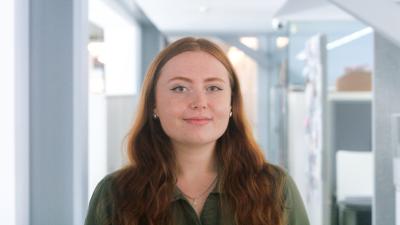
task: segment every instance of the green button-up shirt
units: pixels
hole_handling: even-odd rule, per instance
[[[176,187],[174,194],[173,206],[177,223],[176,225],[234,225],[233,218],[223,218],[220,206],[220,196],[221,194],[216,185],[216,187],[212,190],[203,206],[200,216],[198,216],[190,204],[178,189]],[[104,223],[105,219],[110,216],[110,206],[101,207],[97,207],[104,204],[105,199],[109,199],[110,197],[111,176],[109,175],[102,180],[97,186],[91,198],[87,215],[85,225],[109,225]],[[288,221],[287,225],[309,225],[309,221],[305,210],[304,205],[297,188],[294,182],[290,176],[286,174],[285,199],[287,221]]]

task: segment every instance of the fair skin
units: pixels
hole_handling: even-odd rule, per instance
[[[159,79],[156,85],[156,105],[154,111],[157,115],[164,131],[170,138],[176,157],[178,165],[177,184],[178,188],[188,196],[196,197],[203,193],[208,188],[215,178],[217,174],[217,170],[215,150],[215,145],[218,138],[222,136],[226,129],[229,121],[229,114],[231,110],[231,91],[228,72],[221,62],[208,53],[197,51],[195,52],[185,52],[178,55],[169,60],[162,68]],[[198,215],[199,215],[206,200],[208,193],[198,199],[194,208]]]

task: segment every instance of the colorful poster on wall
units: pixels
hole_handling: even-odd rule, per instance
[[[307,108],[305,126],[305,130],[307,147],[308,167],[307,172],[308,176],[306,200],[307,207],[310,215],[311,224],[318,225],[326,224],[326,215],[325,198],[325,189],[322,177],[324,168],[323,161],[325,147],[325,127],[324,123],[326,116],[325,116],[327,88],[326,87],[326,38],[322,35],[318,35],[309,39],[306,45],[305,52],[305,66],[303,72],[306,81],[305,88],[305,93]]]

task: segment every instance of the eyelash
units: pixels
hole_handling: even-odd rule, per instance
[[[185,87],[181,86],[177,86],[171,89],[171,90],[175,92],[183,92],[182,88],[183,89],[188,89]]]
[[[215,89],[217,89],[213,91],[219,91],[223,90],[223,89],[217,86],[209,86],[211,87],[207,87],[207,89],[212,89],[210,88]]]
[[[184,92],[183,88],[184,89],[188,90],[187,89],[187,88],[183,86],[177,86],[175,87],[169,90],[171,90],[175,92]],[[222,91],[223,89],[217,86],[214,85],[212,86],[207,87],[207,90],[209,90],[213,92],[216,91]],[[211,90],[212,89],[214,90]]]

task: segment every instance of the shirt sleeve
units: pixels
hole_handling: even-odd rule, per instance
[[[94,191],[90,200],[88,209],[85,221],[85,225],[109,225],[111,224],[110,220],[111,216],[111,199],[110,188],[111,184],[110,175],[101,180],[96,187]]]
[[[287,173],[286,177],[285,192],[285,207],[287,219],[287,225],[309,225],[310,223],[305,209],[304,204],[296,185],[292,178]]]

